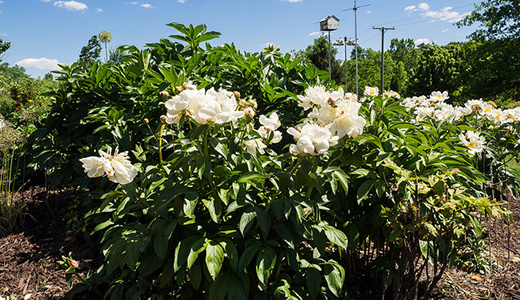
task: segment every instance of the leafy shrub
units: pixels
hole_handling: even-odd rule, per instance
[[[497,118],[506,111],[487,111],[484,102],[475,102],[464,110],[445,105],[446,95],[440,93],[402,100],[393,92],[377,96],[377,89],[357,102],[355,95],[346,95],[339,89],[317,86],[329,76],[269,47],[263,53],[241,53],[232,45],[201,48],[201,43],[219,35],[205,27],[170,23],[181,35],[171,35],[185,45],[164,38],[142,50],[127,45],[120,64],[95,64],[85,73],[76,65],[62,67],[59,89],[52,94],[57,99],[46,121],[31,137],[36,157],[33,167],[49,170],[53,184],[70,184],[86,188],[89,196],[82,202],[87,213],[74,225],[100,246],[105,261],[97,273],[73,290],[77,295],[87,290],[112,299],[151,297],[155,299],[269,299],[331,299],[348,297],[347,274],[355,275],[355,266],[364,265],[379,279],[375,282],[396,299],[428,298],[445,270],[459,259],[459,250],[468,248],[467,236],[478,228],[480,215],[506,214],[494,197],[490,200],[487,193],[497,187],[487,181],[514,184],[516,176],[506,165],[505,158],[518,152],[518,123]],[[219,119],[211,105],[190,107],[189,94],[203,102],[216,96],[229,114]],[[120,182],[114,172],[123,172],[129,158],[139,173],[132,183]],[[86,159],[81,167],[79,159],[116,145],[130,156],[124,158],[101,151],[102,157]],[[277,135],[274,129],[256,129],[256,113],[261,127],[279,120],[288,134]],[[424,291],[419,291],[420,278],[426,278]],[[485,155],[493,157],[493,163],[482,163]],[[334,123],[348,115],[341,128]],[[82,167],[94,178],[89,180],[82,172]],[[518,111],[507,111],[508,115],[517,116]]]

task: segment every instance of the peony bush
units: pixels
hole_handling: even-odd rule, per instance
[[[278,52],[273,46],[260,53],[242,54],[231,45],[202,49],[200,43],[218,35],[201,25],[193,27],[172,23],[185,45],[164,39],[144,51],[129,46],[122,65],[96,65],[85,74],[75,66],[64,66],[52,117],[65,119],[57,123],[52,118],[32,135],[40,141],[34,147],[38,166],[48,168],[55,183],[83,187],[85,192],[77,211],[85,213],[70,224],[103,258],[102,266],[71,291],[75,297],[99,296],[114,299],[343,299],[353,296],[353,278],[372,275],[380,293],[398,299],[428,298],[447,268],[458,264],[473,240],[482,238],[482,216],[507,216],[502,197],[507,191],[517,189],[518,176],[507,162],[519,152],[517,110],[502,110],[478,99],[457,107],[447,103],[447,92],[401,99],[398,93],[367,87],[363,96],[351,94],[325,80],[328,75]],[[125,150],[112,155],[111,146]]]

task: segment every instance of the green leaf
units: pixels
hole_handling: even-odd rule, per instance
[[[336,261],[330,261],[325,264],[324,268],[325,278],[327,285],[329,289],[336,297],[340,297],[341,292],[343,284],[345,277],[345,272],[343,268]]]
[[[187,262],[187,258],[191,250],[192,245],[199,239],[202,237],[198,236],[191,236],[179,242],[175,250],[174,257],[174,272],[175,272],[179,271],[181,267],[185,266]]]
[[[289,248],[294,249],[295,247],[294,241],[294,237],[292,236],[291,232],[287,226],[281,223],[276,222],[273,226],[276,232],[279,236],[289,247]]]
[[[200,284],[202,281],[203,276],[202,267],[200,260],[196,260],[192,267],[190,269],[188,273],[190,280],[190,282],[195,290],[199,290]]]
[[[264,239],[267,240],[268,235],[271,228],[271,221],[268,213],[267,213],[262,209],[258,207],[256,209],[255,207],[256,217],[258,223],[263,235]]]
[[[259,252],[257,256],[256,265],[256,273],[259,280],[259,289],[263,291],[267,290],[268,286],[268,280],[274,270],[276,262],[276,253],[272,248],[268,247],[262,247]]]
[[[357,192],[357,200],[359,204],[360,202],[368,197],[368,194],[372,188],[374,184],[374,180],[372,179],[368,179],[360,186]]]
[[[220,272],[224,259],[224,250],[220,244],[214,244],[210,242],[206,247],[206,255],[205,262],[211,277],[212,277],[214,281]]]
[[[310,294],[312,299],[316,298],[321,289],[321,275],[319,269],[312,265],[307,268],[306,275],[306,280],[309,291]]]
[[[342,231],[331,226],[324,226],[322,227],[326,236],[329,241],[339,246],[344,249],[348,248],[347,240],[347,236]]]
[[[254,185],[256,185],[257,182],[263,183],[263,178],[264,180],[265,176],[257,172],[249,172],[239,177],[237,181],[239,183],[248,183]]]
[[[250,228],[251,227],[256,216],[256,212],[254,210],[250,209],[247,210],[249,211],[244,212],[241,217],[239,224],[239,229],[243,236],[245,236],[246,233]]]
[[[239,272],[244,272],[244,271],[248,266],[260,248],[260,244],[258,243],[254,243],[254,244],[247,247],[242,254],[240,258],[238,268]]]
[[[168,246],[170,237],[172,235],[177,223],[177,221],[173,221],[173,222],[169,224],[158,232],[154,240],[154,250],[158,257],[162,259],[165,259],[167,255]]]
[[[112,220],[108,220],[104,222],[99,224],[93,229],[92,233],[94,233],[100,230],[107,228],[107,227],[115,224]]]
[[[201,238],[197,240],[192,244],[187,260],[187,268],[190,269],[193,264],[196,260],[199,254],[203,251],[204,251],[208,244],[205,238]]]
[[[223,300],[227,297],[228,300],[246,300],[247,298],[246,292],[244,288],[244,283],[236,275],[231,272],[226,272],[217,277],[215,281],[211,286],[209,292],[209,299],[214,300]]]
[[[183,206],[183,210],[184,214],[190,218],[195,218],[194,214],[198,200],[198,193],[194,191],[185,194]]]
[[[211,218],[215,223],[219,223],[219,218],[221,211],[221,201],[213,199],[207,200],[208,199],[203,199],[202,201],[205,207],[207,208]]]
[[[333,172],[334,177],[339,181],[345,193],[345,195],[348,195],[349,186],[348,185],[348,177],[346,173],[343,170],[339,169]]]

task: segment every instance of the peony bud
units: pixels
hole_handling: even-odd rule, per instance
[[[161,91],[160,94],[160,96],[163,100],[170,97],[169,93],[166,91]]]

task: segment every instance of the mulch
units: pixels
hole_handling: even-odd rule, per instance
[[[0,299],[16,300],[21,299],[64,299],[70,288],[64,269],[58,262],[64,256],[71,254],[74,258],[82,249],[66,232],[66,221],[67,209],[71,195],[70,191],[55,192],[38,186],[30,188],[21,195],[27,206],[27,213],[23,228],[16,232],[0,237]],[[501,300],[520,299],[520,197],[510,198],[507,205],[514,215],[513,223],[509,225],[501,220],[488,220],[486,226],[488,248],[486,253],[493,263],[493,272],[487,275],[477,274],[454,268],[447,271],[434,294],[435,299],[449,300],[460,299],[497,299]]]

